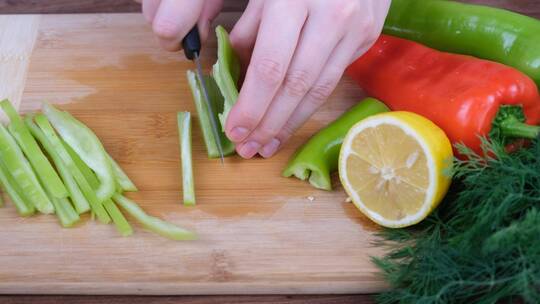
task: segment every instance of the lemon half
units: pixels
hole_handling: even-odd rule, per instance
[[[410,112],[389,112],[372,116],[358,123],[351,128],[345,138],[340,152],[339,163],[339,174],[342,184],[355,205],[369,218],[380,225],[393,228],[409,226],[420,222],[440,203],[450,186],[451,180],[450,174],[453,157],[450,141],[442,130],[428,119]]]

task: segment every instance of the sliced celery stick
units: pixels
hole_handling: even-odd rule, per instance
[[[112,199],[118,204],[136,220],[148,230],[170,239],[177,240],[192,240],[196,239],[196,235],[192,232],[179,227],[155,217],[146,214],[136,203],[125,197],[119,194],[115,194]]]
[[[29,163],[13,137],[9,133],[4,126],[0,124],[0,156],[14,180],[21,189],[28,201],[34,205],[41,213],[49,214],[54,212],[54,207],[43,189]]]
[[[181,156],[183,188],[183,201],[184,205],[195,205],[196,201],[195,198],[194,179],[193,175],[192,154],[191,120],[191,116],[189,112],[179,112],[177,116]]]
[[[19,215],[26,217],[31,215],[35,213],[34,205],[26,201],[24,194],[12,177],[7,169],[0,159],[0,183],[3,189],[8,195],[18,211]]]
[[[60,178],[47,158],[44,154],[18,114],[9,101],[6,99],[0,102],[0,106],[9,118],[10,122],[8,129],[17,142],[29,161],[40,180],[44,188],[51,192],[54,197],[59,198],[64,198],[68,196],[67,190]]]
[[[122,191],[129,192],[134,192],[138,191],[137,187],[135,185],[130,179],[117,162],[108,154],[107,155],[107,156],[111,164],[115,178],[117,183],[120,187]]]
[[[78,214],[84,213],[90,210],[90,206],[88,201],[83,194],[69,170],[66,166],[41,129],[34,123],[32,114],[25,117],[25,123],[31,133],[38,141],[52,159],[64,183],[68,190],[69,195]]]
[[[110,218],[97,196],[95,192],[76,165],[71,157],[64,147],[61,141],[50,124],[46,116],[40,114],[35,116],[35,121],[42,131],[62,161],[66,166],[79,186],[82,192],[90,204],[92,210],[100,221],[104,223],[110,223]]]

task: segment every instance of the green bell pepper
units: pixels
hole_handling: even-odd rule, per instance
[[[470,4],[447,1],[425,0],[393,0],[384,27],[384,33],[419,42],[433,48],[444,51],[469,55],[502,63],[515,68],[528,75],[540,86],[540,20],[502,9]]]
[[[195,193],[192,158],[191,117],[190,112],[179,112],[177,115],[180,147],[181,155],[182,176],[183,186],[183,201],[184,205],[195,205]]]
[[[7,193],[12,202],[15,206],[19,215],[24,217],[29,216],[35,213],[34,205],[28,202],[26,197],[22,191],[9,172],[2,160],[0,160],[0,184],[5,192]]]
[[[112,197],[116,190],[116,181],[113,169],[109,160],[108,155],[100,141],[94,133],[85,125],[66,112],[60,111],[48,104],[44,104],[43,108],[43,112],[60,135],[64,141],[68,144],[95,173],[100,181],[100,185],[96,192],[97,197],[100,203]]]
[[[52,194],[53,197],[60,198],[64,198],[68,196],[67,190],[56,172],[47,158],[41,150],[36,141],[32,136],[21,118],[8,100],[6,99],[0,102],[0,106],[10,120],[10,123],[8,129],[17,142],[29,161],[45,189]]]
[[[54,212],[54,207],[41,185],[31,166],[13,137],[9,133],[4,126],[0,124],[0,156],[8,171],[12,175],[14,180],[21,189],[28,201],[32,204],[42,213],[49,214]]]
[[[33,121],[33,115],[27,115],[24,120],[26,126],[51,158],[61,177],[69,193],[71,199],[78,214],[84,213],[90,210],[90,206],[88,201],[81,191],[69,169],[67,167],[62,160],[58,152],[56,151],[43,132]]]
[[[381,102],[372,98],[367,98],[354,106],[333,122],[317,133],[305,144],[297,150],[287,165],[282,174],[285,177],[294,176],[302,180],[309,180],[310,184],[319,189],[328,190],[332,190],[331,178],[330,173],[337,170],[340,149],[345,135],[354,124],[372,115],[389,111],[389,109]]]

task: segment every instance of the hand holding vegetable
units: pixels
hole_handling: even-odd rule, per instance
[[[371,0],[367,1],[349,0],[330,1],[324,0],[270,1],[252,0],[230,34],[231,42],[241,61],[247,68],[245,79],[236,104],[232,109],[226,123],[225,130],[228,137],[235,143],[238,154],[248,159],[258,153],[265,157],[271,157],[289,137],[323,104],[334,89],[347,66],[370,47],[380,33],[391,1]],[[182,39],[197,21],[203,42],[207,36],[209,23],[219,11],[222,1],[143,0],[143,13],[152,24],[154,30],[164,48],[171,51],[179,50]]]

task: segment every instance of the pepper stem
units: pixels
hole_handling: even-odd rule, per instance
[[[537,137],[540,133],[540,126],[529,125],[525,123],[520,121],[514,116],[509,116],[500,122],[500,130],[503,136],[510,137],[522,138],[527,139],[532,139]]]

